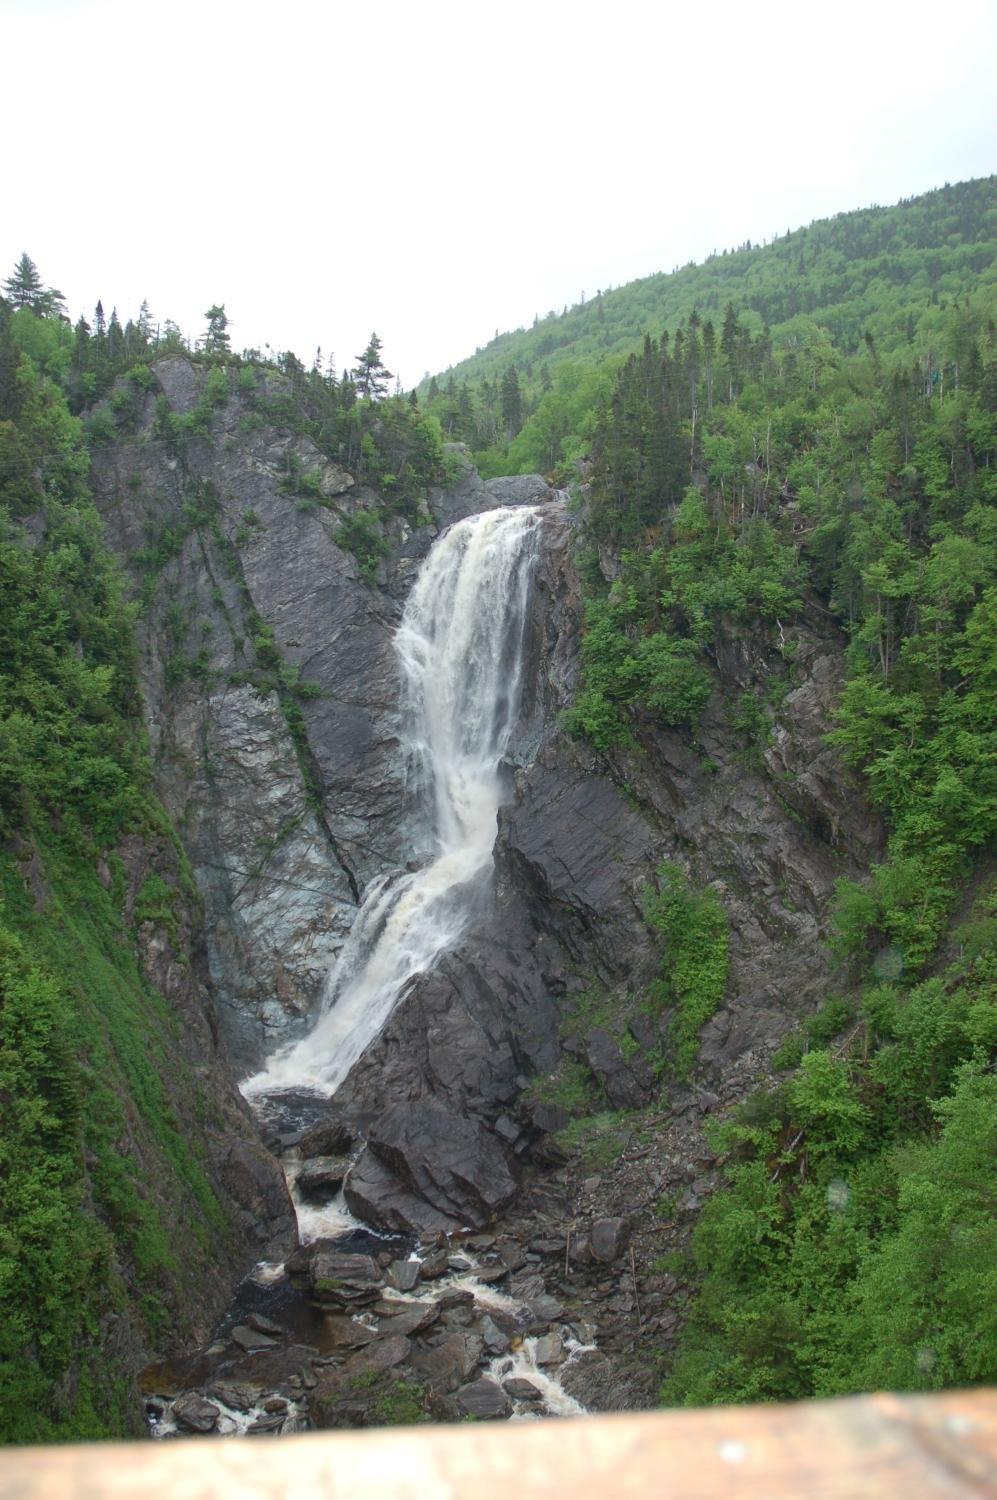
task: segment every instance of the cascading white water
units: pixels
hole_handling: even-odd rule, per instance
[[[264,1069],[241,1086],[249,1098],[288,1089],[314,1089],[331,1096],[385,1024],[406,983],[454,945],[466,927],[481,878],[489,867],[501,791],[499,769],[518,711],[522,645],[537,508],[496,509],[458,522],[439,538],[423,564],[406,604],[395,642],[403,679],[406,749],[416,789],[425,802],[434,833],[435,856],[417,873],[385,875],[371,885],[328,982],[320,1019],[308,1036],[277,1054]]]

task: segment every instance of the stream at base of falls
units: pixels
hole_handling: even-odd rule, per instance
[[[562,1385],[563,1372],[593,1347],[591,1329],[567,1322],[531,1265],[538,1257],[504,1250],[499,1232],[436,1237],[428,1242],[377,1233],[350,1216],[340,1191],[324,1198],[298,1191],[302,1160],[295,1143],[383,1029],[409,981],[428,970],[467,933],[489,878],[502,786],[500,769],[518,714],[524,630],[541,507],[500,508],[458,522],[436,540],[411,590],[395,640],[402,688],[402,741],[409,786],[422,818],[426,842],[416,869],[385,872],[371,884],[329,979],[318,1019],[307,1036],[277,1054],[241,1088],[257,1112],[280,1137],[302,1245],[285,1265],[262,1264],[242,1283],[211,1344],[184,1361],[151,1365],[141,1377],[150,1433],[160,1438],[191,1432],[250,1434],[434,1418],[575,1416],[584,1410]]]
[[[153,1362],[139,1377],[150,1437],[163,1439],[202,1434],[246,1436],[287,1434],[316,1427],[363,1426],[394,1422],[499,1417],[515,1421],[584,1415],[584,1408],[566,1389],[562,1379],[580,1357],[595,1350],[593,1327],[570,1319],[546,1294],[533,1266],[539,1257],[519,1253],[495,1231],[435,1237],[423,1244],[411,1237],[374,1232],[351,1216],[340,1191],[323,1203],[305,1200],[296,1187],[303,1160],[293,1145],[282,1158],[298,1216],[302,1247],[286,1264],[261,1262],[239,1286],[210,1343],[182,1360]],[[330,1294],[343,1301],[322,1301],[321,1256],[334,1256],[331,1266],[360,1279],[363,1300],[352,1305],[348,1282]]]

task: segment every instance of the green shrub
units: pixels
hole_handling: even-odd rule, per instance
[[[644,915],[650,926],[665,939],[658,993],[659,1003],[673,1003],[676,1012],[671,1035],[675,1043],[670,1060],[677,1078],[687,1077],[695,1061],[698,1048],[698,1032],[722,1002],[727,983],[728,963],[728,928],[723,906],[715,892],[708,890],[697,892],[691,889],[680,867],[664,862],[658,869],[658,885],[645,887],[643,898]]]

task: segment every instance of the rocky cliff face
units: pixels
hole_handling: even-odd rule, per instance
[[[566,1046],[590,1068],[613,1105],[634,1107],[649,1098],[650,1074],[640,1057],[662,1041],[646,1032],[637,1054],[610,1025],[564,1039],[563,1008],[594,985],[619,997],[619,1015],[657,969],[661,944],[642,918],[641,893],[663,859],[719,893],[731,924],[731,970],[725,1003],[703,1031],[699,1074],[705,1082],[760,1069],[792,1019],[819,1000],[829,978],[820,946],[835,879],[863,868],[879,848],[880,830],[824,739],[840,676],[841,641],[809,621],[776,638],[731,636],[717,649],[717,685],[696,740],[642,722],[634,749],[603,757],[560,734],[556,721],[577,680],[580,600],[570,516],[551,505],[534,581],[524,702],[509,764],[509,801],[498,819],[495,881],[470,938],[412,986],[339,1093],[338,1103],[371,1134],[354,1179],[366,1213],[397,1224],[390,1205],[419,1187],[398,1151],[405,1107],[421,1142],[429,1121],[457,1113],[478,1133],[482,1162],[495,1147],[524,1154],[532,1130],[517,1101],[530,1078],[555,1070]],[[391,640],[410,581],[436,534],[450,520],[494,505],[553,499],[540,479],[482,481],[469,469],[452,489],[431,494],[420,526],[388,520],[389,553],[372,582],[335,538],[343,517],[379,502],[302,437],[252,417],[233,388],[207,435],[162,436],[162,396],[173,413],[191,412],[203,398],[204,371],[176,358],[153,366],[156,382],[132,435],[97,453],[94,484],[112,538],[145,600],[140,625],[145,690],[160,786],[190,855],[206,910],[207,951],[223,1030],[238,1065],[247,1071],[301,1024],[315,1004],[368,881],[412,857],[413,837],[398,741],[397,683]],[[764,691],[774,710],[768,736],[751,744],[732,724],[732,708],[745,691]],[[302,502],[286,479],[296,466],[320,473],[321,503]],[[440,1228],[459,1219],[451,1196],[435,1201]],[[423,1174],[422,1201],[435,1205],[430,1177]],[[391,1107],[391,1132],[376,1126]]]
[[[208,957],[225,1036],[237,1066],[248,1073],[313,1010],[369,879],[408,860],[412,842],[398,746],[398,689],[391,637],[414,572],[442,525],[498,503],[469,467],[453,487],[433,494],[419,527],[395,517],[388,526],[391,551],[373,586],[364,580],[358,560],[335,543],[335,534],[346,517],[383,500],[330,462],[304,436],[269,425],[233,391],[205,435],[171,436],[163,414],[185,417],[203,401],[206,372],[180,358],[159,361],[133,431],[95,453],[93,483],[110,541],[131,571],[143,603],[138,623],[143,681],[159,787],[186,845],[205,904]],[[294,493],[293,473],[321,474],[321,500]],[[515,481],[523,499],[538,485]]]

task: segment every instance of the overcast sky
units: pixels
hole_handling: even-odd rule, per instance
[[[471,353],[494,335],[603,288],[854,207],[885,202],[994,170],[995,0],[839,0],[832,6],[774,0],[672,4],[601,3],[354,0],[1,0],[3,177],[0,181],[0,267],[5,277],[22,248],[66,295],[74,317],[100,297],[126,321],[145,296],[157,318],[171,317],[195,337],[211,302],[225,302],[235,347],[291,348],[309,363],[317,345],[349,365],[376,328],[388,363],[406,385]]]

